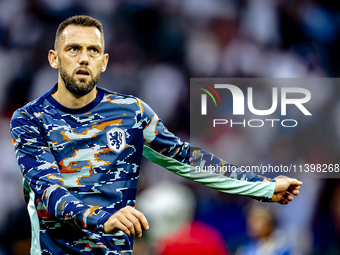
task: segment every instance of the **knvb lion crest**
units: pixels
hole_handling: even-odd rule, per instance
[[[109,147],[114,151],[118,153],[125,148],[126,144],[125,138],[125,134],[123,130],[115,127],[115,128],[110,129],[107,133],[107,139]]]

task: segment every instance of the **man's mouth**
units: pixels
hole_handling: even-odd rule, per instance
[[[83,79],[88,77],[90,76],[90,72],[88,70],[84,69],[80,69],[76,72],[76,76]]]

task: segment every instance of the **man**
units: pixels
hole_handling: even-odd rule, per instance
[[[57,83],[49,92],[14,112],[11,123],[11,134],[18,162],[24,177],[24,189],[32,226],[32,237],[31,254],[132,254],[133,236],[142,236],[142,228],[149,229],[148,223],[143,214],[134,208],[138,180],[142,155],[154,162],[179,175],[224,192],[246,195],[259,199],[287,204],[293,199],[291,194],[298,195],[301,182],[295,179],[285,178],[268,179],[249,173],[244,173],[240,170],[234,171],[229,175],[215,174],[208,176],[194,174],[189,170],[197,166],[218,166],[229,165],[224,161],[201,149],[182,142],[166,129],[150,107],[135,97],[118,94],[96,87],[101,72],[106,70],[109,55],[104,53],[104,39],[101,22],[87,16],[74,16],[61,23],[57,31],[54,50],[50,50],[48,56],[51,67],[59,70]]]

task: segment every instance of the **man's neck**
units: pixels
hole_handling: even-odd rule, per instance
[[[58,82],[58,90],[54,93],[52,95],[53,98],[62,105],[68,108],[73,109],[78,109],[83,107],[92,102],[96,97],[98,92],[97,91],[96,87],[89,93],[83,96],[79,97],[75,95],[66,89],[65,85]]]

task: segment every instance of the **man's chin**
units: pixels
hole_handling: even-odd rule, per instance
[[[95,85],[93,85],[86,83],[78,82],[80,83],[75,83],[71,85],[66,86],[67,90],[68,90],[73,94],[77,96],[84,96],[91,92],[94,89]]]
[[[91,81],[87,81],[84,79],[83,79],[79,80],[80,81],[74,83],[74,84],[78,89],[82,90],[86,90],[90,88],[92,88],[91,90],[93,89],[95,85],[93,85]]]

